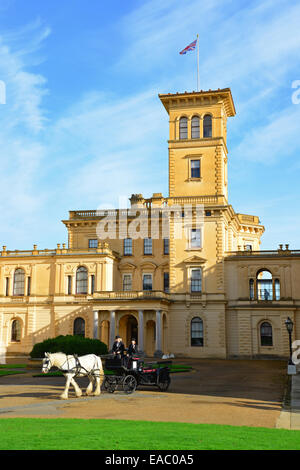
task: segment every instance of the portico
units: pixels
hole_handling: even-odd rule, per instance
[[[132,338],[136,339],[138,346],[138,350],[150,357],[155,356],[161,357],[161,355],[168,352],[168,343],[167,326],[169,313],[167,305],[158,303],[157,305],[146,305],[140,302],[140,305],[133,304],[132,306],[113,305],[107,306],[104,310],[103,305],[93,306],[94,324],[94,337],[99,339],[108,345],[109,350],[111,349],[116,335],[121,336],[127,348]]]

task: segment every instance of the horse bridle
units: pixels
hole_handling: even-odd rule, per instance
[[[43,363],[43,370],[46,365],[47,367],[47,372],[49,372],[52,366],[52,365],[51,361],[49,357],[45,357],[47,358],[44,358]],[[49,366],[50,363],[50,368]]]

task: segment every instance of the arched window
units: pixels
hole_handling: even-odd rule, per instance
[[[212,137],[212,119],[211,115],[205,115],[203,121],[203,137]]]
[[[186,117],[181,117],[179,121],[179,138],[182,139],[187,139],[188,137],[188,121]]]
[[[249,294],[250,300],[254,300],[254,281],[255,280],[251,279],[249,281]]]
[[[20,320],[16,319],[12,321],[11,332],[11,341],[20,342],[21,340],[21,325]]]
[[[273,300],[273,286],[272,275],[270,271],[264,269],[259,271],[258,272],[256,277],[257,287],[257,299],[260,300],[268,301]]]
[[[88,292],[88,273],[87,269],[83,266],[81,266],[77,269],[76,276],[76,293],[79,294],[87,294]]]
[[[272,346],[273,344],[272,325],[268,322],[263,322],[260,327],[260,336],[261,346]]]
[[[200,138],[200,120],[198,116],[193,116],[191,122],[191,135],[192,139],[195,139]]]
[[[85,337],[85,321],[83,318],[79,317],[75,319],[73,327],[73,335],[76,335]]]
[[[25,273],[23,269],[19,268],[15,270],[14,276],[13,291],[13,295],[18,296],[22,296],[24,295],[25,287]]]
[[[203,322],[201,318],[199,317],[194,317],[191,321],[191,346],[203,346]]]

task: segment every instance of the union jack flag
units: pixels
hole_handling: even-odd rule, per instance
[[[181,55],[185,54],[189,51],[191,51],[195,49],[196,48],[197,40],[197,39],[194,41],[185,48],[180,52]]]

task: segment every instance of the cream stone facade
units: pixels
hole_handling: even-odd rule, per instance
[[[282,245],[275,251],[260,251],[260,239],[264,231],[258,216],[236,213],[228,201],[227,146],[227,119],[236,115],[230,88],[189,93],[158,95],[169,117],[169,194],[166,198],[160,193],[154,193],[150,199],[140,194],[131,195],[129,208],[119,208],[114,211],[81,210],[69,211],[69,218],[63,221],[68,233],[68,243],[59,245],[54,250],[39,250],[35,245],[31,251],[9,251],[3,246],[0,259],[0,349],[8,354],[28,354],[35,343],[62,334],[78,334],[101,339],[110,347],[116,334],[120,334],[127,345],[133,336],[137,338],[139,349],[149,356],[173,353],[177,356],[226,358],[231,357],[287,357],[289,353],[289,341],[284,322],[288,316],[295,322],[294,339],[300,339],[300,250],[289,250],[288,245]]]

